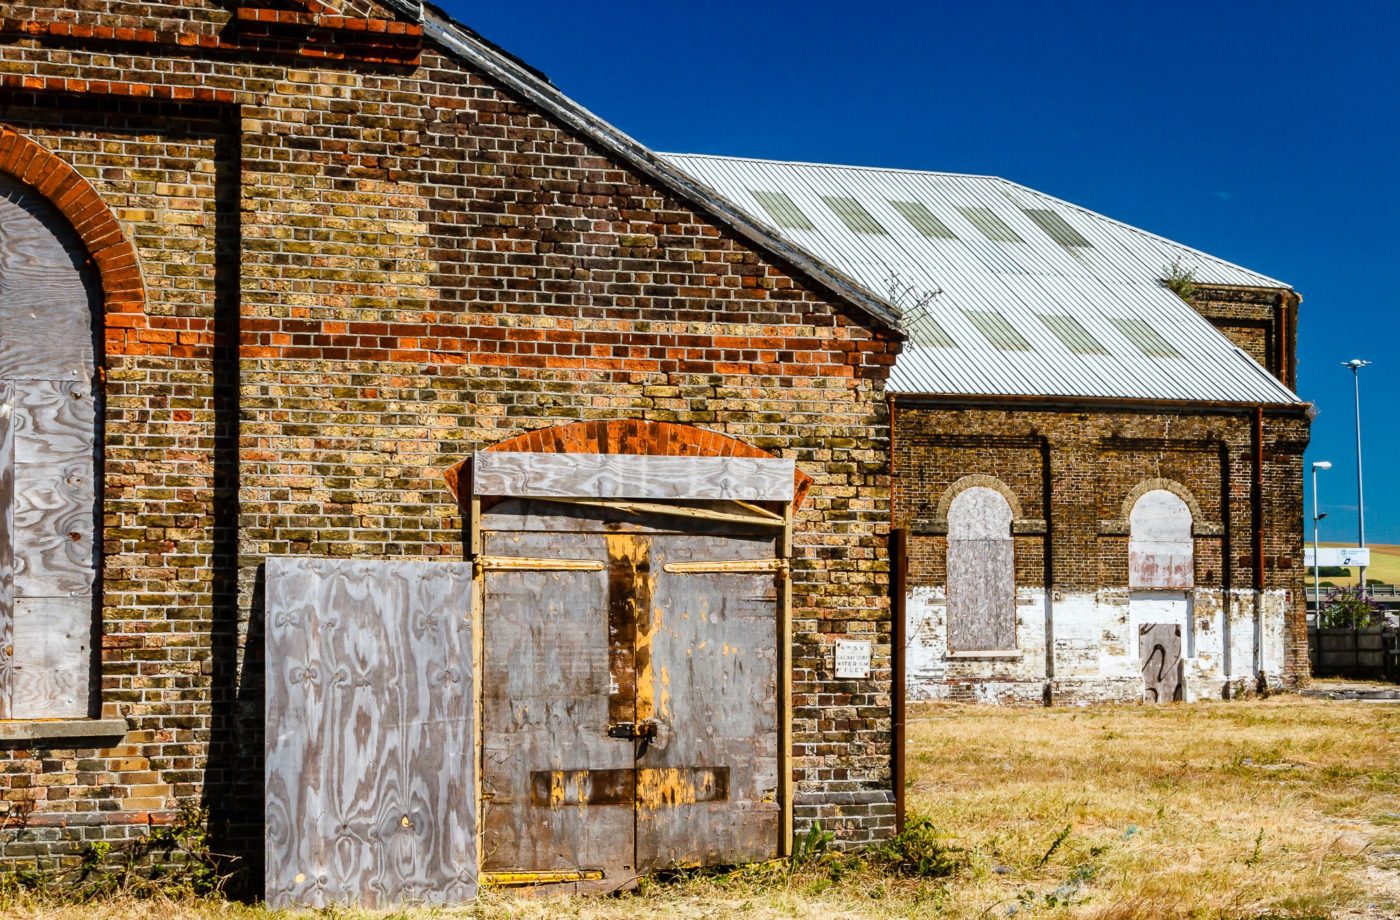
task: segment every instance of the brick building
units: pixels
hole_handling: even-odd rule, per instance
[[[1135,638],[1126,635],[1135,608],[1128,557],[1165,563],[1165,604],[1186,628],[1189,692],[1216,693],[1240,677],[1291,680],[1305,665],[1295,629],[1303,404],[1227,341],[1230,335],[1289,386],[1296,296],[1284,286],[1158,240],[1196,270],[1201,321],[1170,341],[1192,386],[1153,377],[1148,394],[922,385],[916,375],[958,366],[937,337],[944,296],[913,274],[895,284],[801,234],[694,164],[653,154],[561,94],[543,76],[435,10],[404,0],[122,3],[19,0],[0,22],[0,518],[0,753],[4,859],[72,859],[87,841],[135,836],[187,804],[206,805],[218,840],[278,902],[470,893],[479,869],[607,888],[652,865],[772,856],[814,818],[852,843],[885,837],[893,826],[890,524],[910,527],[911,676],[922,693],[1082,699],[1142,693]],[[371,888],[323,842],[372,832],[433,854],[432,873]],[[965,558],[996,603],[952,624],[945,560]],[[1018,245],[950,211],[974,257],[1002,265]],[[872,643],[869,672],[837,680],[832,649],[840,638]],[[933,198],[904,219],[922,237],[945,230]],[[579,686],[599,725],[557,724]],[[1183,320],[1152,274],[1135,279],[1156,309]],[[946,656],[948,628],[972,629],[982,648]],[[974,283],[959,309],[1003,309]],[[723,624],[676,645],[682,622]],[[340,621],[384,641],[347,644]],[[676,762],[692,734],[718,740]],[[1182,563],[1181,507],[1188,511],[1190,565]],[[1143,495],[1155,529],[1132,531]],[[716,708],[736,686],[754,695]]]
[[[1143,699],[1144,691],[1195,700],[1294,684],[1307,674],[1302,571],[1302,454],[1308,439],[1309,406],[1294,394],[1298,296],[1288,285],[1005,180],[989,177],[677,155],[672,159],[806,249],[902,306],[910,337],[891,378],[893,516],[910,534],[906,604],[908,688],[914,698],[1066,702]]]
[[[2,670],[0,802],[10,817],[3,850],[9,860],[74,854],[86,841],[137,835],[184,803],[208,805],[220,847],[242,856],[253,880],[262,878],[265,672],[287,678],[282,663],[263,661],[269,557],[345,560],[460,562],[471,557],[481,493],[456,474],[479,451],[698,458],[719,475],[746,459],[795,466],[797,483],[753,498],[734,526],[791,515],[764,596],[783,598],[791,648],[770,636],[762,650],[765,772],[750,792],[766,824],[758,855],[777,853],[792,828],[817,818],[852,842],[879,838],[894,826],[889,734],[888,410],[883,387],[902,338],[889,305],[794,247],[559,93],[540,75],[435,11],[401,3],[155,4],[8,3],[0,21],[0,279],[7,446],[23,481],[28,453],[61,442],[71,464],[29,490],[4,485],[4,624],[14,649]],[[877,644],[869,679],[835,681],[829,647],[849,635]],[[64,442],[24,394],[58,392]],[[696,474],[679,502],[714,510]],[[706,774],[688,794],[721,801],[717,775]],[[51,562],[63,583],[27,578]]]

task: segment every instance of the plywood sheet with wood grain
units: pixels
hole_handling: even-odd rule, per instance
[[[97,566],[94,538],[96,404],[86,382],[30,380],[14,382],[14,474],[13,525],[15,591],[21,597],[67,597],[90,594]]]
[[[1003,651],[1016,649],[1014,544],[1011,534],[1012,510],[1004,497],[994,490],[978,486],[960,492],[950,505],[948,515],[947,582],[948,646],[954,652]]]
[[[791,501],[795,491],[795,462],[787,458],[685,457],[619,454],[567,454],[485,451],[475,454],[472,470],[472,493],[489,496],[610,498],[701,500]]]
[[[488,571],[483,574],[483,868],[488,871],[531,871],[597,869],[626,876],[634,868],[633,742],[606,734],[613,721],[635,721],[630,674],[633,659],[616,646],[617,618],[629,609],[609,610],[614,581],[625,578],[622,561],[609,555],[609,536],[599,533],[529,531],[485,534],[484,552],[493,557],[553,557],[604,562],[601,570]],[[551,792],[542,802],[537,790],[542,781]]]
[[[91,675],[93,600],[89,595],[72,597],[16,598],[14,603],[13,644],[9,690],[9,718],[27,719],[84,718],[89,715],[89,687]]]
[[[39,195],[7,176],[0,175],[0,378],[88,381],[94,372],[93,280],[82,268],[87,254],[62,215]]]
[[[1144,682],[1144,701],[1154,703],[1181,700],[1183,695],[1182,674],[1182,630],[1179,624],[1155,623],[1140,625],[1139,630],[1140,657]]]
[[[773,559],[777,548],[773,537],[659,535],[650,537],[650,569],[655,578],[650,617],[639,620],[636,643],[638,716],[656,720],[659,735],[638,756],[637,849],[640,869],[735,864],[772,858],[778,854],[781,812],[778,776],[778,572],[717,572],[683,571],[697,563]]]
[[[269,560],[266,569],[266,898],[274,906],[350,903],[376,908],[409,902],[453,902],[473,898],[477,887],[475,756],[472,707],[471,572],[465,564],[283,558]]]
[[[10,697],[13,645],[14,588],[12,547],[14,473],[13,464],[13,387],[9,382],[0,380],[0,718],[13,718]]]

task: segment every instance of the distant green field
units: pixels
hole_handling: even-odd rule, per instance
[[[1370,544],[1372,564],[1367,570],[1367,580],[1375,579],[1390,584],[1400,584],[1400,545]],[[1351,569],[1348,577],[1335,577],[1323,576],[1322,581],[1330,581],[1338,585],[1355,585],[1357,581],[1357,569]],[[1355,546],[1355,543],[1322,543],[1323,547]],[[1311,572],[1308,572],[1308,581],[1311,582]]]

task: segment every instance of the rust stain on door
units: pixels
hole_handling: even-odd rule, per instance
[[[687,767],[683,768],[661,768],[535,771],[532,775],[532,805],[552,808],[598,806],[634,806],[652,809],[666,806],[727,801],[729,797],[729,769],[725,767]]]
[[[636,791],[637,807],[654,810],[661,807],[711,802],[727,801],[729,797],[729,767],[683,767],[679,768],[645,768],[637,770]]]
[[[648,714],[644,715],[638,696],[639,673],[642,669],[642,657],[650,667],[649,643],[644,655],[638,647],[638,613],[650,609],[648,542],[642,534],[612,533],[605,536],[608,556],[608,632],[610,685],[608,706],[609,720],[612,726],[651,719],[649,702],[646,707]]]

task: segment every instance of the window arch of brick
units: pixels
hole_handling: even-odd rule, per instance
[[[503,440],[485,449],[489,451],[618,454],[675,456],[773,458],[773,454],[721,433],[689,425],[629,418],[580,422],[529,431]],[[444,476],[450,489],[459,500],[463,497],[460,488],[467,481],[470,461],[464,460],[445,471]],[[812,478],[800,470],[796,470],[793,508],[800,507],[812,483]]]
[[[1011,509],[1013,520],[1020,520],[1024,518],[1019,501],[1012,489],[999,479],[988,474],[972,474],[961,477],[948,487],[940,498],[936,513],[935,521],[946,525],[950,507],[959,494],[971,488],[979,487],[991,489],[1003,497]]]
[[[1182,500],[1190,511],[1193,522],[1202,522],[1204,517],[1200,504],[1189,489],[1177,481],[1164,478],[1153,478],[1141,482],[1128,493],[1122,505],[1121,519],[1126,522],[1130,521],[1133,510],[1141,498],[1149,492],[1161,490],[1172,493]]]
[[[85,247],[98,275],[102,291],[104,313],[143,314],[145,302],[145,292],[136,251],[124,234],[113,213],[88,181],[54,153],[7,125],[0,123],[0,172],[32,188],[63,214]]]

